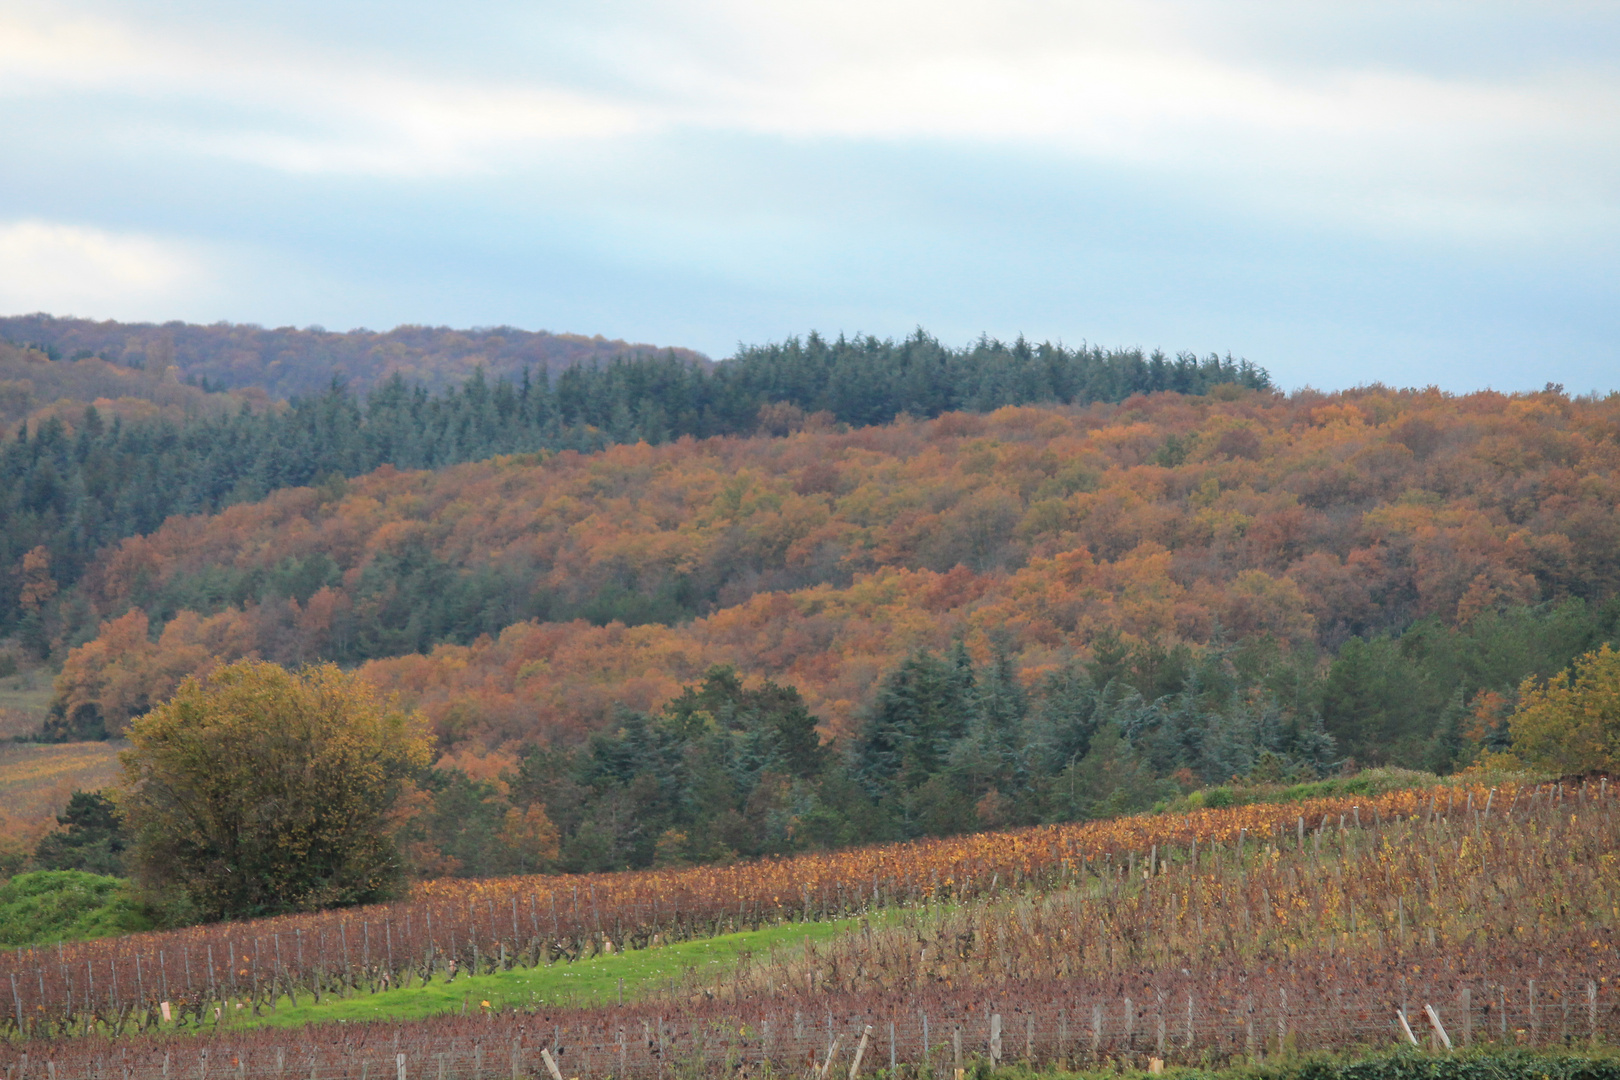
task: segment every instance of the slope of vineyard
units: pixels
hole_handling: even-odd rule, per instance
[[[56,746],[14,742],[0,744],[0,835],[28,841],[30,845],[49,827],[75,790],[97,790],[112,785],[118,774],[117,754],[125,743],[91,742]]]
[[[1573,785],[1452,787],[1295,806],[1267,805],[973,837],[718,869],[425,885],[409,904],[216,927],[5,953],[3,967],[19,987],[7,1065],[25,1050],[87,1073],[97,1058],[126,1061],[134,1077],[199,1067],[204,1050],[256,1077],[316,1065],[323,1075],[404,1053],[411,1072],[431,1072],[440,1056],[460,1076],[487,1052],[534,1062],[544,1047],[578,1075],[654,1075],[667,1065],[771,1060],[787,1068],[869,1024],[883,1031],[899,1061],[945,1060],[963,1036],[974,1054],[1074,1063],[1147,1054],[1203,1062],[1309,1047],[1386,1045],[1404,1037],[1401,1021],[1426,1033],[1426,1004],[1458,1043],[1566,1044],[1620,1036],[1620,987],[1615,986],[1616,792],[1606,780]],[[340,997],[407,983],[570,959],[723,930],[850,915],[893,904],[899,910],[859,932],[756,956],[735,971],[693,974],[644,1003],[591,1009],[543,1004],[396,1024],[245,1033],[216,1025],[216,1005],[262,1012],[294,990]]]

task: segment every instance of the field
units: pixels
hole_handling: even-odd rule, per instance
[[[0,743],[0,837],[31,843],[55,825],[55,815],[64,808],[74,789],[93,790],[112,784],[118,772],[117,753],[127,744],[102,742],[58,744]]]
[[[0,679],[0,739],[10,739],[17,736],[27,736],[38,731],[45,717],[53,692],[52,680],[48,672],[31,669],[18,672]]]
[[[5,955],[0,977],[16,977],[10,1054],[48,1055],[70,1076],[126,1061],[130,1078],[205,1074],[205,1054],[238,1063],[238,1075],[362,1075],[404,1059],[410,1075],[536,1072],[544,1048],[573,1076],[708,1074],[746,1068],[793,1073],[834,1046],[842,1071],[869,1025],[864,1060],[886,1067],[954,1066],[957,1055],[1051,1065],[1157,1058],[1205,1064],[1283,1054],[1305,1047],[1374,1047],[1442,1037],[1460,1044],[1587,1045],[1620,1034],[1615,928],[1620,919],[1614,789],[1605,781],[1572,786],[1448,788],[1130,818],[733,866],[588,877],[428,883],[410,902],[377,908],[90,942]],[[636,978],[636,968],[734,930],[770,935],[721,963],[687,965],[681,978]],[[632,992],[618,1005],[615,971],[629,972]],[[324,1017],[352,1022],[287,1029],[283,1023]],[[484,997],[484,989],[527,985],[515,995]],[[826,920],[862,920],[829,937]],[[557,997],[574,977],[580,991]]]

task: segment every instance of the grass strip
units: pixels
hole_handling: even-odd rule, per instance
[[[284,996],[276,1009],[255,1017],[245,1006],[236,1006],[220,1026],[232,1029],[256,1027],[298,1027],[315,1023],[410,1020],[448,1013],[475,1013],[508,1007],[529,1008],[541,1005],[616,1004],[622,979],[624,1001],[631,1002],[672,982],[679,983],[691,970],[701,978],[729,973],[746,956],[838,936],[859,926],[859,918],[828,922],[796,923],[533,968],[520,968],[383,991],[343,998],[327,995],[318,1003],[306,994],[290,1005]]]

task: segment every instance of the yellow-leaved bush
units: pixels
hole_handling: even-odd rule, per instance
[[[178,917],[247,917],[377,901],[395,894],[404,884],[404,865],[395,838],[403,809],[431,755],[426,721],[332,664],[292,672],[267,662],[245,659],[183,682],[168,701],[132,722],[128,735],[133,747],[120,755],[124,774],[118,802],[133,836],[134,875],[151,896]]]
[[[1520,686],[1520,704],[1509,720],[1515,754],[1531,765],[1565,775],[1614,770],[1620,766],[1620,654],[1606,644],[1575,659],[1570,672],[1558,676],[1541,685],[1532,677]]]

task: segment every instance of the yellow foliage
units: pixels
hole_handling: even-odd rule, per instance
[[[1572,673],[1556,677],[1541,687],[1532,677],[1520,685],[1520,706],[1509,719],[1515,752],[1531,765],[1567,774],[1614,770],[1620,763],[1620,653],[1606,645],[1575,660]]]
[[[219,669],[205,680],[187,678],[168,702],[130,724],[131,749],[121,754],[125,785],[118,800],[134,839],[138,877],[159,894],[184,901],[206,916],[243,915],[316,908],[383,898],[400,882],[401,862],[392,839],[396,806],[430,758],[424,719],[394,707],[367,684],[329,664],[292,673],[272,663],[245,660]]]

